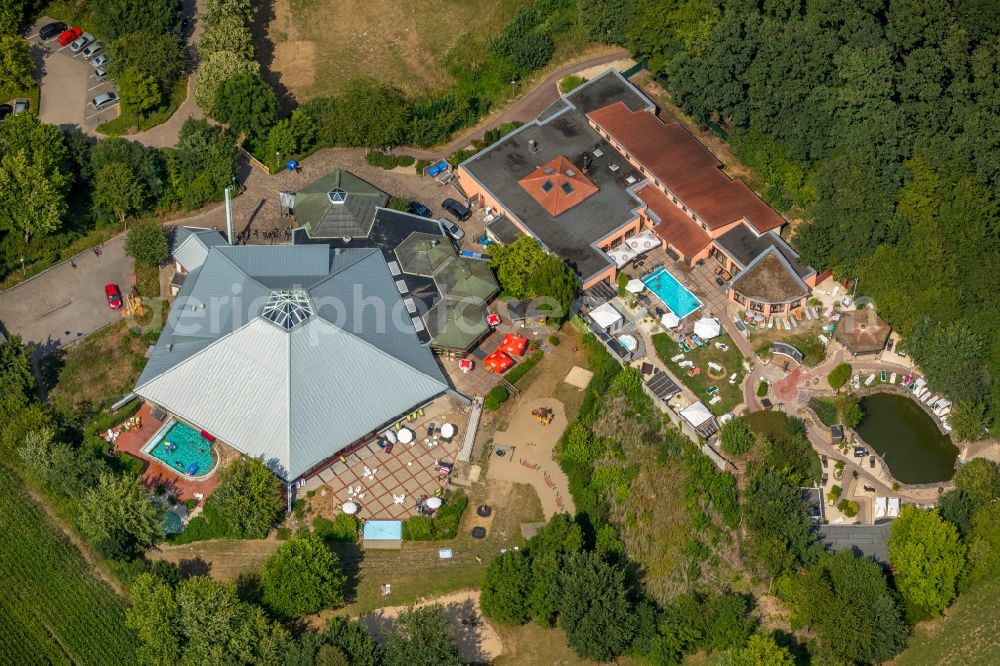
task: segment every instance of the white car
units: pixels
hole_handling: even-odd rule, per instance
[[[82,55],[87,59],[91,59],[104,49],[105,44],[100,41],[95,41],[90,44],[82,51]]]
[[[96,39],[91,33],[84,33],[70,44],[69,47],[70,51],[74,53],[78,53]]]
[[[111,91],[96,96],[91,100],[90,105],[96,110],[101,110],[118,102],[119,98],[116,92]]]

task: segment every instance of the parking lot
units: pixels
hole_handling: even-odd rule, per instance
[[[77,126],[87,133],[94,135],[97,126],[118,116],[117,104],[98,111],[90,107],[89,101],[99,94],[116,90],[116,86],[112,80],[99,81],[94,74],[94,69],[88,60],[80,53],[75,54],[70,51],[69,46],[60,46],[55,38],[43,42],[38,35],[38,29],[54,20],[43,17],[29,31],[29,40],[40,74],[39,80],[41,92],[38,113],[40,119],[47,123],[63,126]]]

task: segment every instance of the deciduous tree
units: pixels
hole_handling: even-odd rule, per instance
[[[724,666],[795,666],[795,659],[788,649],[778,645],[771,636],[763,634],[754,634],[743,647],[732,650],[723,656],[719,663]]]
[[[578,553],[568,557],[560,577],[556,593],[558,600],[559,626],[566,632],[567,642],[580,657],[604,661],[610,660],[625,651],[630,644],[636,629],[636,622],[625,587],[623,570],[611,566],[594,553]]]
[[[965,565],[966,546],[960,541],[956,528],[942,519],[936,510],[927,511],[908,505],[903,508],[898,518],[892,522],[889,544],[890,559],[895,571],[895,581],[905,603],[909,616],[915,620],[926,619],[937,615],[953,601],[957,593],[957,581]]]
[[[258,75],[246,72],[225,80],[216,92],[215,109],[215,119],[228,124],[235,134],[244,133],[252,138],[260,137],[275,121],[277,109],[277,100],[273,89]]]
[[[264,538],[285,507],[278,478],[260,460],[242,456],[220,472],[220,485],[210,499],[212,506],[228,524],[234,536],[245,538]]]
[[[146,31],[124,34],[109,46],[110,58],[108,65],[110,73],[119,79],[127,69],[133,68],[145,74],[154,76],[163,91],[169,91],[171,87],[183,74],[187,65],[187,57],[175,34],[157,34]]]
[[[96,205],[113,214],[122,222],[130,215],[139,212],[143,209],[146,196],[143,185],[134,173],[124,163],[110,163],[98,170],[95,177],[93,197]],[[137,249],[133,244],[133,249]]]
[[[226,80],[243,73],[260,74],[260,64],[243,54],[230,51],[217,51],[209,55],[200,63],[195,89],[195,99],[201,109],[210,116],[214,117],[216,113],[215,104],[218,89]]]
[[[530,589],[531,577],[530,562],[523,552],[516,550],[510,550],[497,556],[490,562],[482,588],[480,599],[480,605],[485,616],[502,624],[515,625],[525,624],[530,617],[527,599]]]
[[[93,0],[90,6],[94,32],[106,39],[116,39],[123,35],[143,31],[157,35],[171,33],[175,33],[179,25],[179,16],[175,0]]]
[[[116,559],[129,559],[139,556],[163,536],[162,507],[153,502],[138,479],[132,477],[103,474],[97,485],[82,498],[78,520],[82,531],[105,557]]]
[[[17,35],[1,35],[0,40],[0,90],[11,92],[27,91],[34,86],[34,64],[31,57],[30,48],[26,40]]]
[[[397,619],[397,629],[390,637],[385,651],[384,666],[459,666],[458,652],[452,628],[443,608],[439,603],[418,608],[412,608],[402,612]]]
[[[138,263],[149,267],[159,267],[169,258],[169,248],[164,227],[157,220],[141,220],[132,225],[128,232],[125,247],[126,253]]]
[[[292,618],[336,606],[343,602],[342,590],[346,577],[339,568],[337,557],[317,535],[311,533],[296,536],[282,544],[265,563],[260,577],[263,591],[262,602],[279,617]]]
[[[725,423],[722,428],[720,434],[723,451],[730,455],[739,456],[748,452],[753,442],[753,433],[745,420],[741,418],[737,417]]]

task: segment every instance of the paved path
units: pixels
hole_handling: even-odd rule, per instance
[[[103,287],[109,283],[116,283],[124,294],[130,289],[134,263],[124,253],[124,236],[120,235],[105,243],[100,256],[89,250],[61,263],[18,285],[0,293],[0,321],[9,333],[21,335],[25,342],[36,345],[40,354],[45,355],[61,347],[120,319],[120,312],[111,310],[106,303]]]

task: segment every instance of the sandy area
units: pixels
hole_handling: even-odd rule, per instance
[[[562,403],[554,398],[544,397],[520,403],[512,415],[508,429],[495,434],[493,451],[487,473],[490,479],[527,483],[534,487],[540,499],[546,521],[559,511],[576,512],[568,488],[568,480],[554,459],[554,448],[567,426],[565,409]],[[554,417],[550,425],[542,425],[532,414],[533,409],[547,407],[554,410]],[[497,455],[500,450],[505,451],[503,456]]]
[[[461,660],[466,663],[489,663],[503,653],[503,644],[498,634],[489,622],[482,617],[479,607],[479,590],[465,590],[417,603],[414,607],[422,607],[437,603],[442,604],[453,626]],[[394,628],[394,619],[410,606],[393,606],[379,609],[359,617],[358,621],[368,629],[377,640],[383,642],[387,632]]]

